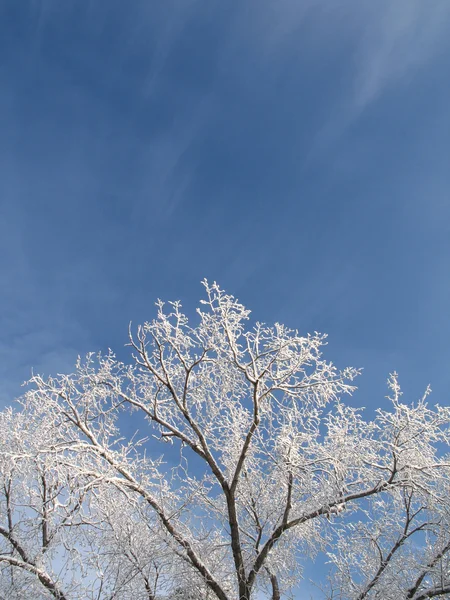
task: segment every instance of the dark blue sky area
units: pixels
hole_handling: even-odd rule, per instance
[[[315,329],[330,334],[329,357],[341,366],[349,364],[366,368],[355,403],[373,408],[383,401],[387,372],[397,369],[412,400],[431,382],[435,400],[446,404],[450,385],[450,268],[450,3],[446,0],[351,0],[151,1],[0,0],[0,320],[0,396],[3,403],[11,402],[32,369],[49,373],[71,369],[77,354],[112,346],[122,357],[128,322],[153,318],[155,298],[181,299],[191,313],[202,293],[200,279],[211,278],[251,308],[258,321],[279,320],[306,333]]]

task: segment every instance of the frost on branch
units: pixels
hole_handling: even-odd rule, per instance
[[[1,416],[2,437],[1,460],[0,596],[107,600],[181,598],[232,600],[252,600],[258,592],[271,600],[280,600],[301,578],[303,559],[326,551],[332,564],[329,587],[324,593],[331,598],[424,598],[447,594],[450,582],[447,566],[449,473],[447,460],[449,409],[428,407],[426,396],[414,405],[402,404],[396,375],[390,378],[390,410],[379,410],[375,421],[366,422],[361,411],[346,405],[342,397],[353,392],[357,369],[339,370],[321,356],[327,337],[317,333],[304,336],[281,325],[251,324],[249,311],[215,284],[204,283],[206,293],[193,326],[178,303],[158,303],[155,318],[130,332],[131,365],[122,364],[111,351],[105,356],[91,354],[78,361],[74,373],[45,379],[35,375],[17,413],[8,409]]]

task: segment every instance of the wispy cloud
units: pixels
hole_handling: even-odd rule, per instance
[[[450,32],[450,4],[445,0],[436,0],[426,3],[419,0],[399,0],[395,2],[362,3],[370,10],[365,10],[361,33],[357,48],[355,84],[353,103],[356,114],[378,98],[389,87],[409,82],[418,69],[422,67],[448,44],[448,36]]]
[[[336,90],[331,107],[332,111],[318,132],[310,153],[308,164],[334,147],[337,142],[349,127],[372,105],[383,97],[385,93],[412,84],[421,72],[436,56],[449,49],[450,13],[450,4],[445,0],[436,0],[425,3],[420,0],[381,0],[377,2],[343,2],[334,8],[335,16],[331,11],[329,15],[332,19],[339,16],[341,42],[345,41],[352,49],[352,56],[348,67],[350,74],[343,84]],[[346,19],[342,20],[342,14],[346,14]]]

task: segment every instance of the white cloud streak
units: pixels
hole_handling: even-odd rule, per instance
[[[323,21],[324,15],[330,24],[334,22],[341,26],[340,35],[341,43],[346,42],[353,48],[350,82],[337,90],[330,107],[331,111],[315,138],[305,168],[332,149],[350,126],[368,109],[388,92],[402,86],[408,86],[441,52],[448,51],[450,35],[450,3],[445,0],[432,0],[426,3],[421,0],[380,0],[376,2],[347,0],[326,13],[318,10],[317,15],[318,30],[322,34],[321,43],[328,44]],[[339,43],[333,32],[333,39],[327,52],[332,53]]]
[[[418,0],[398,0],[394,2],[381,2],[373,3],[369,10],[365,11],[362,33],[358,46],[357,72],[355,77],[354,106],[356,112],[361,111],[390,87],[396,84],[401,84],[413,77],[417,69],[421,68],[445,47],[450,29],[450,3],[445,0],[436,0],[429,2]]]

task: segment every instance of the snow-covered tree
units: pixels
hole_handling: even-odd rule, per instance
[[[392,393],[388,410],[379,410],[374,421],[364,420],[361,411],[344,404],[341,397],[354,391],[355,368],[340,370],[321,356],[326,337],[317,333],[304,336],[279,324],[249,326],[249,311],[215,284],[205,282],[206,296],[198,310],[197,325],[191,325],[178,302],[157,304],[157,317],[129,334],[133,357],[130,366],[118,361],[112,352],[79,359],[73,374],[47,378],[34,376],[17,412],[9,409],[0,416],[0,539],[0,597],[16,599],[39,598],[110,600],[178,598],[248,600],[259,594],[278,600],[302,578],[302,559],[327,551],[333,566],[328,596],[334,598],[408,598],[416,600],[449,594],[450,576],[447,563],[450,472],[448,456],[450,409],[428,406],[425,396],[415,405],[402,404],[396,375],[389,380]]]
[[[399,598],[421,600],[436,597],[450,597],[450,486],[448,457],[437,458],[435,444],[446,439],[448,425],[438,416],[444,412],[429,410],[426,401],[427,393],[414,407],[400,404],[400,390],[397,379],[394,375],[389,382],[393,394],[391,398],[394,410],[390,413],[379,412],[380,435],[391,445],[393,458],[400,457],[405,466],[401,485],[395,486],[386,494],[372,496],[359,507],[359,516],[352,515],[336,526],[336,542],[329,555],[334,568],[332,572],[329,598],[355,600],[375,598],[394,600]]]

